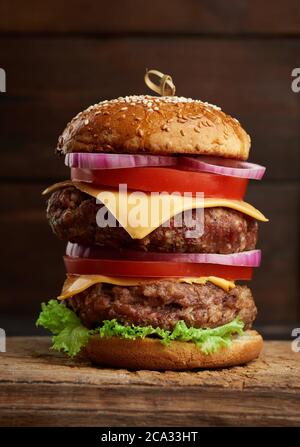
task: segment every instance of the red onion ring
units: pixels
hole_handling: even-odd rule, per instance
[[[146,252],[128,249],[116,249],[82,245],[78,244],[74,244],[69,242],[66,249],[66,255],[72,257],[99,259],[119,259],[137,261],[177,262],[204,263],[236,266],[259,267],[261,260],[261,250],[254,250],[231,254],[217,254],[195,253],[168,253]]]
[[[178,158],[178,163],[177,167],[181,169],[194,171],[207,172],[215,174],[244,178],[260,180],[263,176],[265,172],[266,168],[260,165],[236,160],[202,156],[196,157],[187,157],[183,156]]]
[[[261,179],[265,172],[266,168],[260,165],[241,161],[216,157],[196,156],[192,157],[180,156],[162,156],[138,154],[118,154],[96,153],[68,153],[65,157],[65,163],[68,167],[88,169],[92,170],[128,168],[154,166],[164,167],[165,166],[171,166],[183,170],[206,172],[221,175],[251,179]]]
[[[92,169],[109,169],[128,168],[152,166],[175,166],[177,162],[177,158],[172,156],[161,156],[137,154],[118,154],[96,153],[68,153],[65,157],[65,165],[69,167]]]

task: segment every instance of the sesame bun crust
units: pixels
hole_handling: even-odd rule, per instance
[[[97,336],[92,337],[86,348],[84,353],[92,362],[103,366],[121,368],[125,368],[137,370],[141,369],[152,370],[175,370],[208,369],[221,368],[241,365],[257,358],[262,350],[263,344],[263,339],[256,331],[250,330],[243,335],[234,339],[231,347],[221,349],[216,353],[208,355],[204,354],[194,343],[173,341],[167,346],[163,345],[159,340],[149,338],[132,340],[128,340],[115,337],[111,338],[101,338]]]
[[[162,155],[173,154],[186,154],[218,156],[243,160],[248,158],[250,146],[250,137],[243,129],[237,120],[221,111],[219,107],[197,100],[180,97],[129,96],[99,103],[78,114],[68,125],[59,139],[57,152],[64,154],[72,152],[133,153],[158,154]]]

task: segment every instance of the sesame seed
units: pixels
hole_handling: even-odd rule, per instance
[[[87,125],[89,124],[89,120],[87,119],[85,119],[84,124]]]
[[[124,106],[131,105],[139,105],[147,108],[150,113],[154,111],[162,113],[159,107],[162,104],[172,104],[177,107],[179,107],[183,104],[199,104],[204,108],[203,113],[208,114],[216,110],[221,111],[220,107],[214,105],[203,101],[190,98],[174,96],[160,96],[162,97],[146,95],[128,95],[130,96],[120,97],[110,100],[105,100],[90,106],[86,111],[94,111],[98,116],[103,110],[103,114],[110,114],[107,112],[105,113],[104,110],[115,104],[124,104]],[[184,116],[179,111],[178,116],[178,120],[196,119],[201,118],[204,116],[198,112],[198,115],[195,114],[188,117]],[[83,112],[79,112],[71,121],[73,122],[81,117]],[[214,117],[214,123],[222,121],[221,117]],[[205,122],[204,126],[212,126],[213,124]],[[239,123],[234,117],[234,122]],[[87,119],[83,123],[88,124]],[[126,110],[122,106],[121,110]],[[196,114],[197,110],[195,110]]]
[[[201,131],[198,127],[194,127],[194,131],[198,133],[202,132]]]
[[[128,110],[128,107],[123,107],[119,110],[121,111],[125,111]]]
[[[180,132],[182,136],[185,136],[185,134],[183,130],[181,128]]]
[[[144,134],[143,131],[141,130],[143,129],[138,129],[137,133],[141,138]]]
[[[131,103],[136,104],[134,103],[146,104],[150,102],[152,106],[152,102],[159,103],[172,103],[178,105],[178,106],[183,103],[198,103],[208,108],[213,108],[217,110],[222,110],[217,106],[216,106],[207,102],[204,102],[200,100],[196,100],[191,98],[172,96],[153,97],[148,95],[130,95],[132,96],[120,97],[110,100],[106,100],[92,106],[90,107],[97,107],[116,103],[121,102],[127,103]]]

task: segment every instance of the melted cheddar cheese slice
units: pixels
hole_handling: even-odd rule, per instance
[[[103,283],[119,286],[133,286],[159,281],[159,279],[139,278],[132,278],[110,277],[98,275],[69,275],[64,283],[61,295],[56,298],[62,300],[78,294],[96,284]],[[210,282],[228,292],[235,287],[235,283],[219,277],[211,276],[207,277],[193,277],[173,278],[169,280],[192,284],[205,284]],[[163,278],[164,280],[168,280],[168,278]]]
[[[66,186],[72,186],[102,202],[119,224],[125,229],[132,239],[141,239],[145,237],[165,222],[177,214],[192,209],[214,207],[224,207],[233,209],[264,222],[269,221],[262,213],[246,202],[242,201],[219,198],[188,197],[180,195],[175,195],[166,193],[162,194],[154,194],[137,191],[120,191],[80,182],[65,181],[51,186],[44,191],[43,194],[49,193]]]

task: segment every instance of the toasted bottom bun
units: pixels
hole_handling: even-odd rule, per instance
[[[132,369],[136,370],[140,369],[155,370],[182,370],[208,368],[221,368],[244,364],[258,357],[263,347],[263,339],[256,331],[250,330],[245,332],[243,336],[239,336],[234,339],[232,345],[228,348],[222,348],[218,352],[207,355],[202,352],[194,343],[174,341],[167,346],[163,345],[159,340],[149,338],[133,340],[128,340],[116,337],[108,338],[101,338],[95,335],[90,341],[85,349],[85,355],[93,362],[103,366]]]

